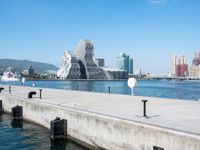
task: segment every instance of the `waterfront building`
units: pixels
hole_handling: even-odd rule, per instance
[[[200,66],[200,52],[196,52],[195,54],[195,58],[193,59],[192,66]]]
[[[134,59],[130,58],[129,63],[129,74],[133,74],[133,60]]]
[[[191,66],[190,69],[190,76],[195,77],[200,77],[200,66]]]
[[[99,67],[105,67],[105,62],[103,58],[97,58],[96,57],[95,62],[98,68]]]
[[[133,74],[133,59],[128,57],[130,56],[128,55],[125,54],[125,53],[121,53],[119,54],[121,55],[117,56],[116,61],[117,68],[122,70],[126,70],[128,73],[129,74]]]
[[[188,72],[188,65],[186,64],[178,64],[176,70],[177,68],[176,75],[176,76],[180,77],[184,77],[189,75]]]
[[[35,73],[35,71],[31,65],[28,70],[28,74],[29,76],[33,76]]]
[[[176,76],[176,72],[177,60],[177,55],[175,54],[173,54],[171,64],[171,76]]]
[[[195,56],[192,62],[192,66],[190,68],[190,76],[197,77],[199,77],[200,75],[200,52],[196,52],[198,53],[195,53]]]
[[[64,52],[64,55],[61,66],[57,73],[57,76],[61,79],[114,79],[123,79],[127,77],[125,76],[113,76],[112,74],[113,72],[106,71],[105,69],[98,67],[94,60],[94,47],[93,43],[89,40],[83,39],[84,40],[80,40],[76,50],[72,52],[68,51]]]
[[[189,75],[188,66],[187,62],[186,64],[186,59],[184,55],[182,55],[178,60],[178,64],[176,66],[176,76],[180,77],[184,77]]]
[[[187,76],[189,75],[189,71],[187,70],[189,70],[188,65],[186,61],[186,58],[183,54],[182,56],[178,58],[176,54],[174,54],[172,55],[171,64],[171,72],[170,76],[174,77],[172,76],[182,77]]]

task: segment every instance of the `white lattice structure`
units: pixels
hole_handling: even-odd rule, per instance
[[[77,48],[74,52],[70,52],[66,51],[64,54],[63,60],[60,68],[57,73],[57,76],[61,78],[62,79],[111,79],[115,77],[117,72],[111,72],[99,67],[95,64],[94,53],[94,47],[93,43],[89,40],[83,39],[82,41],[81,39],[77,47]],[[120,78],[124,78],[122,77],[120,76]]]

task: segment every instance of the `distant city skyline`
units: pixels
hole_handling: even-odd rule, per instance
[[[61,0],[57,1],[49,0],[31,0],[27,1],[23,0],[2,0],[0,3],[0,34],[0,44],[1,58],[21,59],[25,59],[44,62],[51,63],[59,67],[65,50],[73,50],[77,48],[73,46],[80,40],[84,38],[92,40],[95,46],[95,58],[104,58],[106,66],[111,67],[116,67],[116,56],[122,52],[129,54],[130,57],[134,59],[134,68],[140,68],[142,72],[163,73],[169,73],[171,64],[170,59],[173,53],[187,56],[187,63],[191,66],[194,53],[200,50],[200,22],[199,18],[200,10],[200,1],[196,0],[189,1],[183,0],[99,0],[95,1],[91,0]]]

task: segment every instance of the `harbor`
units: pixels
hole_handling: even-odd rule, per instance
[[[156,148],[183,150],[200,150],[200,109],[199,111],[200,101],[186,101],[160,98],[112,94],[65,90],[56,89],[42,88],[42,95],[40,99],[40,92],[39,88],[33,87],[11,86],[10,93],[9,92],[9,86],[5,86],[0,95],[2,102],[4,111],[11,112],[11,108],[18,105],[23,107],[23,118],[30,121],[50,129],[50,122],[58,117],[68,120],[68,129],[67,127],[68,138],[76,141],[82,145],[94,149],[109,149],[122,150],[133,149],[144,150]],[[146,103],[146,116],[144,116],[143,104],[142,100],[149,100]],[[28,93],[34,90],[37,94],[32,97],[34,98],[28,98]]]

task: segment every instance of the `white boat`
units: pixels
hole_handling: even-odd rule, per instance
[[[10,71],[12,70],[10,68],[9,70],[4,72],[1,78],[1,81],[5,82],[14,81],[19,81],[20,79],[16,77],[16,75]]]

